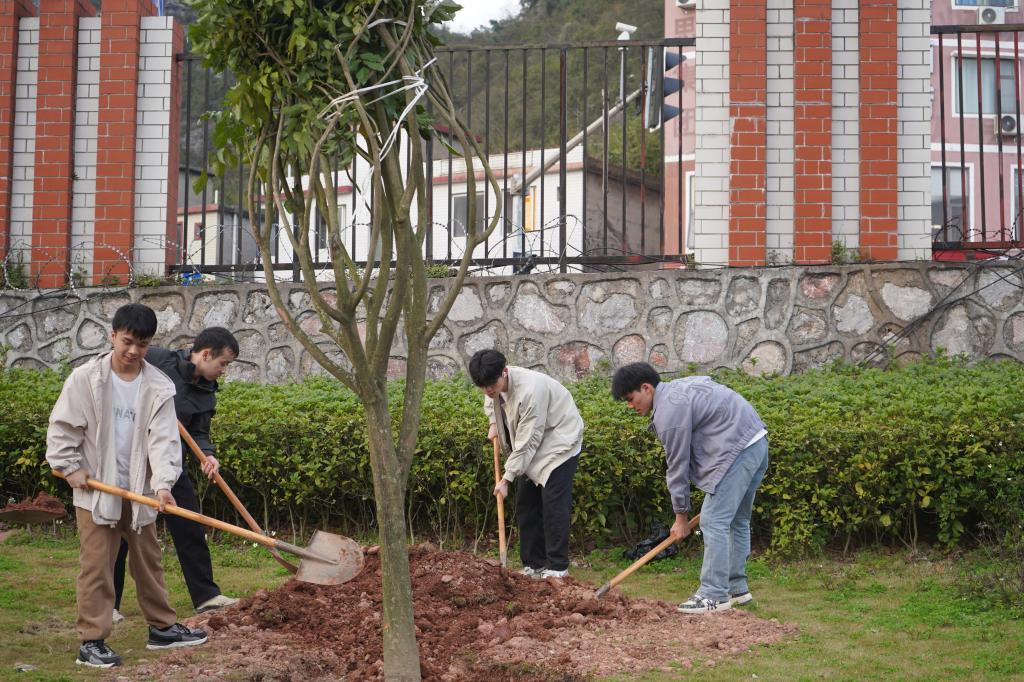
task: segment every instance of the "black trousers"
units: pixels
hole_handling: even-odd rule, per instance
[[[525,566],[535,569],[567,570],[569,566],[569,533],[571,517],[573,479],[579,460],[578,454],[557,467],[551,474],[545,486],[539,486],[522,474],[517,480],[517,521],[520,533],[520,556]]]
[[[219,586],[214,582],[212,564],[204,526],[175,515],[162,515],[172,539],[187,587],[194,606],[198,606],[221,593]],[[200,507],[192,482],[184,469],[181,475],[173,487],[171,492],[178,506],[196,512],[200,512]],[[115,608],[119,609],[124,587],[125,571],[128,547],[123,539],[116,561],[114,574],[115,590]]]

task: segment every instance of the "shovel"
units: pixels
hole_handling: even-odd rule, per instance
[[[281,550],[302,557],[296,576],[298,580],[323,585],[335,585],[347,582],[359,574],[363,566],[363,554],[360,545],[349,538],[316,530],[307,549],[179,507],[168,504],[164,509],[164,513],[175,515],[217,529],[233,534],[266,547]],[[152,499],[91,478],[87,480],[88,488],[159,509],[160,503]],[[53,471],[54,476],[65,478],[61,472]]]
[[[595,599],[598,599],[605,595],[608,591],[623,581],[631,574],[654,558],[656,555],[676,541],[671,535],[670,536],[608,582],[595,592]],[[699,523],[700,519],[700,514],[696,514],[688,523],[688,528],[691,532]]]
[[[499,545],[500,564],[502,568],[507,568],[507,553],[506,534],[504,512],[504,503],[503,499],[500,495],[496,495],[497,505],[497,514]],[[495,484],[498,485],[502,478],[500,470],[499,449],[498,439],[496,437],[493,441]]]
[[[231,503],[253,531],[262,534],[263,532],[259,525],[240,501],[220,474],[215,473],[214,480]],[[201,463],[205,465],[207,457],[184,426],[178,421],[179,433],[181,437]],[[272,547],[267,548],[277,562],[293,574],[297,572],[298,567],[284,559],[278,551]]]

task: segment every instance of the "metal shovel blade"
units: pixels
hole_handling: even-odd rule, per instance
[[[0,521],[16,524],[32,524],[49,522],[66,517],[66,512],[62,511],[54,511],[38,509],[14,509],[8,510],[0,511]]]
[[[347,582],[359,574],[363,567],[364,559],[361,546],[352,539],[335,534],[316,530],[306,548],[309,552],[329,559],[338,563],[330,563],[309,558],[302,558],[296,576],[297,580],[323,585],[337,585]]]

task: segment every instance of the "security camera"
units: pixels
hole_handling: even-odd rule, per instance
[[[615,26],[616,30],[621,32],[632,33],[636,31],[638,27],[621,22],[617,22]]]

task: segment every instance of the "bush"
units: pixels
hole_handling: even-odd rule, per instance
[[[938,359],[888,371],[837,366],[793,376],[757,378],[730,371],[716,377],[746,396],[768,423],[771,465],[755,503],[755,539],[770,542],[773,553],[792,554],[820,549],[826,542],[899,538],[911,545],[919,536],[951,547],[980,520],[1003,525],[1024,491],[1024,366],[1014,362],[984,362],[971,366],[958,360]],[[272,386],[230,382],[221,393],[213,434],[227,478],[254,515],[267,526],[291,526],[301,534],[310,523],[355,532],[372,530],[375,515],[362,408],[356,396],[333,380],[315,377],[302,383]],[[604,542],[635,539],[646,533],[651,520],[670,520],[671,508],[664,482],[664,454],[646,421],[611,399],[607,378],[593,377],[570,386],[586,423],[583,456],[574,484],[573,533],[577,540]],[[493,459],[480,392],[463,377],[427,384],[418,447],[410,477],[407,513],[412,529],[445,540],[491,537],[494,525]],[[4,494],[23,497],[43,486],[66,495],[66,488],[54,485],[43,460],[47,416],[61,386],[62,374],[11,369],[0,376],[0,455]],[[224,498],[195,475],[208,513],[230,519],[234,515]],[[391,404],[400,406],[401,382],[391,384]]]

